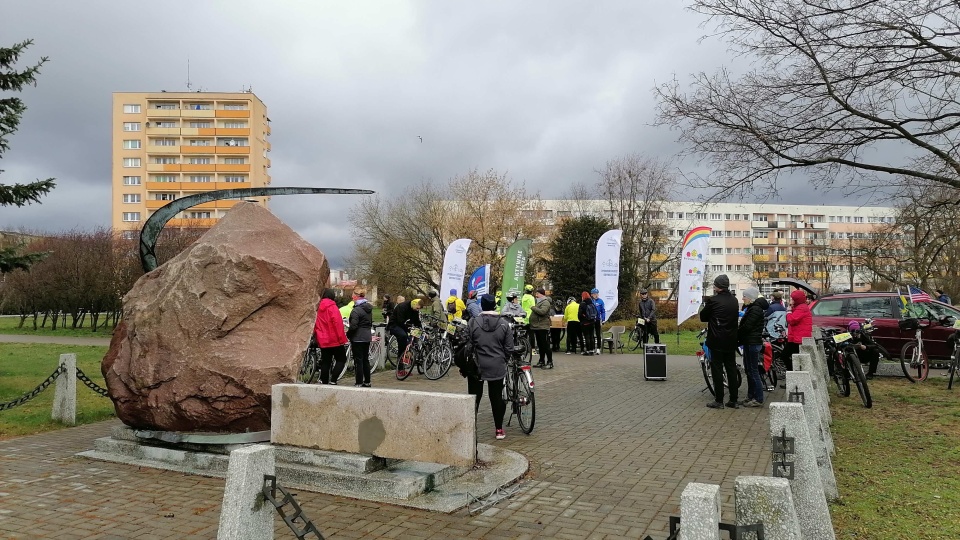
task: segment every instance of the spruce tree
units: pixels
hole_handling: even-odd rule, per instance
[[[47,61],[47,57],[43,57],[34,65],[20,71],[16,70],[14,66],[23,52],[32,44],[32,40],[27,40],[7,48],[0,47],[0,159],[9,148],[9,136],[16,132],[26,107],[20,98],[9,96],[9,92],[21,92],[25,85],[36,85],[36,78],[42,65]],[[26,183],[17,183],[12,185],[0,184],[0,206],[14,205],[18,207],[33,203],[40,203],[40,197],[47,194],[55,185],[54,178]],[[0,272],[6,273],[16,269],[28,269],[31,264],[43,258],[46,254],[38,253],[21,253],[21,246],[0,248]]]

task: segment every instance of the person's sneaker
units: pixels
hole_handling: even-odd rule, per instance
[[[362,384],[356,384],[353,386],[357,388],[362,387]]]
[[[505,433],[503,429],[496,429],[495,432],[495,437],[497,440],[501,440],[505,439]]]
[[[737,409],[739,408],[739,404],[738,406],[737,402],[732,401],[730,402],[725,403],[725,407],[728,408]]]
[[[770,385],[764,387],[766,392],[771,392],[775,390],[775,387],[773,386],[768,386]]]
[[[569,355],[573,354],[569,351],[568,351],[564,354]]]
[[[361,384],[361,387],[366,388],[370,388],[371,386],[371,384],[369,383],[365,383]]]
[[[720,402],[714,401],[707,403],[705,407],[716,409],[724,409],[724,404]]]
[[[743,404],[744,407],[753,408],[759,408],[764,407],[762,403],[751,399],[747,401],[747,402]]]
[[[552,363],[547,363],[545,369],[552,369],[554,368],[554,364]]]
[[[540,369],[541,369],[545,368],[546,364],[541,362],[537,364],[536,364],[535,368],[536,367]]]

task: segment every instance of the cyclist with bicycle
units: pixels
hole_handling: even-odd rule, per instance
[[[366,289],[358,288],[353,292],[356,298],[353,309],[349,318],[349,330],[346,335],[350,340],[352,353],[354,361],[355,387],[371,387],[370,381],[371,369],[369,355],[372,340],[373,306],[365,297]]]
[[[479,371],[478,376],[467,376],[468,392],[475,397],[475,412],[479,412],[479,406],[483,396],[483,385],[486,380],[488,390],[488,394],[495,425],[495,437],[499,440],[504,439],[503,420],[506,409],[506,404],[503,399],[504,389],[504,379],[507,373],[506,361],[514,346],[513,333],[508,323],[496,310],[496,301],[493,295],[485,294],[480,297],[481,315],[471,319],[467,327],[468,336],[474,350]]]
[[[859,321],[850,321],[848,324],[848,330],[852,337],[849,343],[853,344],[856,353],[862,364],[866,362],[869,364],[868,371],[866,375],[867,379],[873,379],[876,374],[880,359],[879,347],[867,332],[863,332]]]
[[[347,359],[345,346],[348,342],[344,329],[343,319],[335,301],[335,289],[328,288],[324,290],[318,309],[314,330],[315,339],[320,349],[320,372],[319,379],[321,384],[337,384],[336,380],[331,379],[331,360],[335,359],[334,373],[339,374],[344,370]]]
[[[651,335],[652,335],[656,344],[660,343],[657,325],[656,310],[654,300],[649,297],[647,289],[640,289],[641,299],[639,303],[639,308],[640,316],[644,321],[644,330],[643,343],[648,343]]]
[[[387,325],[387,331],[394,336],[397,340],[399,354],[403,354],[406,349],[408,340],[408,326],[416,326],[418,327],[422,325],[419,314],[421,307],[421,299],[414,299],[407,302],[399,303],[395,306]]]
[[[707,336],[705,342],[711,353],[711,372],[714,384],[715,400],[707,404],[708,408],[721,409],[727,408],[738,409],[737,394],[739,386],[739,375],[736,364],[737,332],[739,306],[737,300],[729,291],[730,280],[724,273],[715,277],[713,285],[714,295],[704,299],[704,303],[699,315],[700,321],[708,323]],[[725,370],[727,375],[730,395],[727,403],[723,403],[723,391],[724,387],[723,376]]]
[[[747,377],[747,398],[741,405],[754,408],[763,406],[763,385],[759,372],[760,354],[763,347],[764,312],[767,306],[767,302],[759,298],[759,291],[756,287],[750,286],[743,292],[744,314],[739,323],[737,330],[738,341],[743,347],[744,365]]]

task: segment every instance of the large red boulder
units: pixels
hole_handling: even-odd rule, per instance
[[[123,317],[101,366],[118,418],[133,428],[174,431],[236,432],[269,430],[272,384],[293,382],[313,327],[318,300],[330,274],[324,255],[259,204],[241,202],[194,244],[170,261],[141,277],[123,300]]]

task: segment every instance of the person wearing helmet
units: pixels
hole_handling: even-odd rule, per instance
[[[526,318],[526,314],[519,302],[519,294],[515,291],[509,291],[506,297],[507,301],[501,311],[502,315],[515,318],[517,317]]]
[[[473,290],[468,293],[468,299],[466,303],[466,312],[465,310],[466,319],[469,320],[479,315],[483,311],[477,298],[477,291]]]
[[[862,364],[867,363],[868,367],[867,378],[872,379],[876,374],[880,358],[879,349],[876,343],[868,333],[862,331],[862,327],[858,321],[853,320],[848,323],[847,328],[852,337],[851,342]]]
[[[421,299],[414,299],[410,301],[399,303],[395,306],[392,314],[387,324],[387,331],[396,337],[398,345],[398,350],[401,355],[406,349],[408,338],[407,328],[408,324],[415,327],[421,326],[421,322],[419,312],[421,309]]]
[[[465,304],[459,297],[459,290],[454,288],[455,289],[450,289],[450,295],[447,299],[446,304],[446,313],[448,322],[453,322],[454,319],[461,318],[463,317],[463,313],[466,308]]]
[[[594,333],[593,328],[598,317],[598,313],[592,297],[589,292],[583,291],[581,294],[581,300],[578,310],[578,317],[584,342],[584,346],[582,354],[587,356],[592,355],[599,354],[595,346]]]
[[[431,302],[431,306],[432,314],[438,318],[445,313],[444,307],[442,302],[437,291],[433,290],[428,292],[429,301]]]
[[[533,293],[535,288],[530,284],[526,284],[524,288],[524,293],[521,298],[520,304],[525,313],[525,323],[529,323],[532,310],[537,301]],[[533,331],[528,333],[530,350],[536,353],[536,346],[535,337]]]
[[[597,318],[593,324],[593,328],[595,336],[595,341],[596,347],[595,354],[599,355],[601,351],[600,347],[602,343],[602,323],[606,321],[605,305],[604,301],[600,298],[599,290],[597,288],[593,288],[590,292],[591,297],[596,308],[597,314]]]

